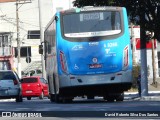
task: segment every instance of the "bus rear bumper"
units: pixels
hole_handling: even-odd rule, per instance
[[[70,75],[69,78],[67,77],[66,76],[64,80],[64,78],[60,80],[60,94],[64,96],[81,96],[86,95],[103,96],[107,94],[122,93],[130,89],[132,85],[132,72],[130,71],[122,71],[117,73],[112,74],[108,74],[90,75],[86,75],[80,76],[74,75]]]
[[[60,87],[81,86],[91,85],[106,84],[119,84],[128,83],[132,83],[132,71],[130,70],[126,71],[123,71],[115,73],[107,74],[102,74],[86,75],[78,75],[60,76]]]

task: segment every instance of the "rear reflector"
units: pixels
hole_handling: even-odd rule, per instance
[[[129,64],[129,55],[128,57],[129,53],[129,47],[127,45],[124,50],[124,59],[123,57],[124,61],[123,59],[124,65],[124,67],[127,67]]]
[[[117,75],[122,75],[122,73],[117,73]]]
[[[60,53],[60,60],[62,71],[65,72],[67,71],[67,68],[65,56],[63,52],[61,50]]]
[[[75,79],[75,77],[70,77],[70,79]]]

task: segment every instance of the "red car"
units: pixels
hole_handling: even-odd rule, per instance
[[[22,95],[23,97],[27,97],[28,100],[31,100],[31,97],[40,97],[38,98],[43,99],[44,96],[48,97],[49,95],[48,88],[48,84],[47,80],[46,80],[43,78],[39,76],[33,76],[29,77],[25,77],[21,79],[22,87]]]

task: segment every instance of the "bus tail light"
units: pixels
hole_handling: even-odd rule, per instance
[[[129,49],[128,48],[130,47],[126,46],[124,49],[124,55],[123,62],[123,66],[124,68],[128,66],[129,64]]]
[[[65,72],[67,71],[66,60],[63,52],[61,50],[60,52],[60,61],[62,70]]]

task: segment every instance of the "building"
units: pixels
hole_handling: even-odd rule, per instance
[[[13,46],[11,46],[12,42],[11,44],[12,34],[13,33],[7,32],[1,32],[0,35],[0,70],[5,70],[14,68],[14,62],[13,64],[14,59],[13,61],[14,57],[13,53],[14,51]]]
[[[54,15],[56,11],[67,9],[73,7],[72,2],[74,0],[66,0],[64,3],[64,0],[20,0],[19,4],[18,5],[19,25],[19,35],[21,50],[21,69],[23,73],[28,73],[26,72],[32,71],[36,69],[42,69],[41,60],[41,56],[38,52],[38,47],[40,44],[40,34],[39,15],[39,1],[41,1],[41,23],[43,31],[44,31],[45,27],[50,20]],[[6,32],[8,33],[12,33],[12,37],[11,42],[14,49],[14,56],[13,63],[14,69],[17,69],[18,64],[17,63],[17,33],[16,12],[16,6],[15,2],[4,2],[7,1],[16,1],[14,0],[1,0],[0,7],[0,35]]]
[[[132,53],[136,55],[135,56],[136,60],[135,58],[136,63],[141,63],[140,54],[140,27],[138,26],[134,26],[133,29],[133,34],[135,42],[135,46],[136,50]],[[153,74],[152,59],[152,42],[150,41],[146,43],[147,55],[147,63],[149,74],[148,74],[149,76],[147,77],[152,78],[153,78]],[[154,55],[155,61],[156,73],[156,77],[159,77],[159,69],[160,63],[158,66],[158,57],[157,53],[158,53],[160,54],[160,47],[157,45],[159,44],[155,39],[154,43],[154,47],[155,57]],[[160,55],[159,56],[160,59]]]

